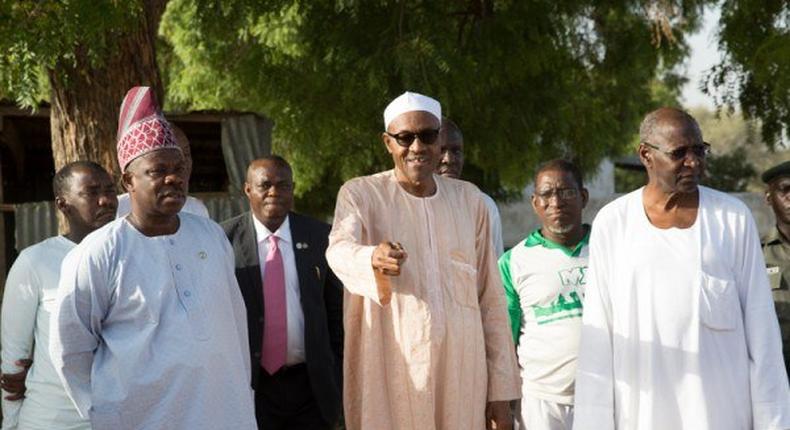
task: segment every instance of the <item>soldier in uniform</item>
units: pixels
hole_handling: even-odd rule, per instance
[[[776,219],[776,226],[761,242],[768,274],[776,307],[776,311],[781,328],[785,366],[788,367],[790,355],[790,161],[786,161],[769,169],[762,174],[762,181],[767,184],[766,201],[773,211]]]

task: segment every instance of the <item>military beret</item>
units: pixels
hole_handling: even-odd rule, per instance
[[[768,184],[774,179],[781,176],[790,176],[790,161],[786,161],[770,168],[763,173],[762,174],[761,178],[764,183]]]

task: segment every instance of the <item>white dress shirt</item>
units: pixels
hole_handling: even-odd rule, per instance
[[[53,365],[70,396],[84,417],[90,417],[93,430],[216,429],[252,430],[257,428],[250,382],[250,361],[245,307],[234,272],[233,251],[222,229],[212,220],[181,212],[179,230],[171,235],[146,237],[124,218],[117,219],[87,236],[65,259],[62,265],[57,301],[51,318],[50,349]]]
[[[2,372],[15,373],[23,370],[15,365],[15,360],[32,358],[33,362],[25,381],[27,389],[24,400],[12,401],[6,399],[7,392],[3,392],[2,404],[3,416],[3,430],[19,429],[30,430],[63,430],[90,429],[90,423],[81,417],[66,393],[51,362],[48,346],[50,313],[55,305],[61,263],[67,254],[77,244],[62,236],[55,236],[31,246],[22,251],[9,272],[5,288],[2,313]]]
[[[265,263],[268,253],[268,239],[273,234],[279,238],[278,245],[283,260],[285,279],[287,310],[287,348],[286,365],[295,365],[305,361],[304,327],[304,316],[300,298],[300,290],[289,220],[288,216],[279,228],[273,233],[251,213],[253,220],[256,236],[262,280],[265,269]]]

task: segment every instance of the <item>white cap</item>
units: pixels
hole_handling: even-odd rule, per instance
[[[424,111],[429,113],[436,117],[441,124],[442,113],[441,115],[441,104],[435,99],[420,94],[407,91],[393,100],[386,108],[384,112],[385,131],[395,118],[404,113],[415,111]]]

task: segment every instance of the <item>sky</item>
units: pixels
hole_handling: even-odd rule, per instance
[[[717,45],[716,32],[718,28],[718,22],[720,15],[720,8],[717,6],[712,8],[706,8],[703,18],[703,24],[697,33],[689,35],[686,39],[690,46],[691,50],[690,56],[686,63],[688,82],[683,88],[681,93],[683,106],[688,109],[699,106],[703,106],[713,109],[714,105],[713,98],[706,95],[699,90],[699,85],[707,70],[720,61],[721,55]]]

